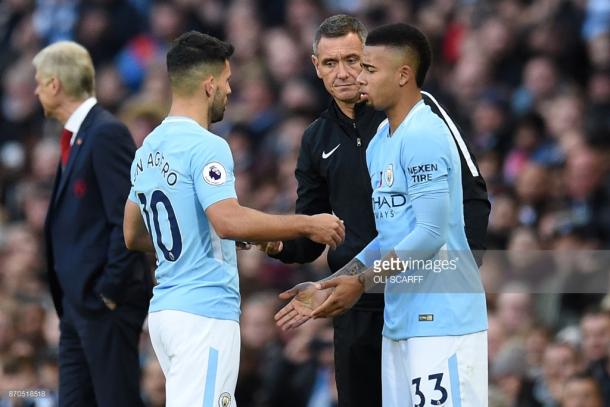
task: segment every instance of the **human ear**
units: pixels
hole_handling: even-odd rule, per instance
[[[406,85],[411,79],[413,73],[411,68],[407,65],[402,65],[399,70],[399,84],[401,87]]]
[[[211,98],[215,91],[216,85],[217,85],[215,79],[213,75],[210,75],[203,83],[204,87],[204,91],[207,97]]]
[[[322,77],[319,70],[319,61],[316,55],[311,55],[311,61],[315,68],[317,76],[321,79]]]
[[[59,92],[62,86],[62,85],[58,78],[56,77],[51,77],[49,80],[49,86],[53,95],[57,95]]]

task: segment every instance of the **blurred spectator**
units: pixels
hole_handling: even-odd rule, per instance
[[[59,158],[59,147],[57,141],[51,138],[43,138],[35,144],[32,151],[31,168],[31,175],[33,179],[42,183],[51,183],[55,174],[56,169]]]
[[[506,407],[540,407],[541,405],[534,398],[532,394],[533,383],[527,376],[527,364],[525,351],[519,344],[512,344],[507,346],[491,361],[490,372],[490,377],[493,381],[494,385],[490,386],[490,399],[497,399],[499,405]]]
[[[507,117],[508,110],[506,104],[500,95],[490,91],[485,93],[476,101],[472,115],[472,124],[471,142],[474,146],[476,151],[483,151],[496,150],[503,153],[507,150],[508,136],[507,132],[508,116]]]
[[[278,334],[273,317],[278,308],[277,293],[263,292],[251,295],[244,303],[241,324],[242,350],[239,377],[236,392],[236,397],[241,405],[254,406],[261,398],[260,389],[265,361],[269,359],[271,355],[281,349],[278,339]]]
[[[563,389],[569,378],[576,374],[577,364],[578,361],[576,352],[571,346],[561,343],[552,343],[546,349],[543,357],[542,370],[542,374],[536,379],[533,390],[533,397],[539,402],[541,406],[548,407],[558,406],[562,398]]]
[[[582,338],[582,349],[585,366],[590,366],[608,357],[608,353],[610,349],[610,314],[599,310],[591,310],[584,314],[580,323],[580,327]]]
[[[119,115],[121,120],[128,128],[133,138],[135,143],[138,148],[142,145],[144,139],[154,128],[158,126],[166,115],[167,109],[162,105],[151,102],[143,98],[137,98],[124,103]]]
[[[610,359],[607,355],[606,357],[592,363],[587,370],[591,375],[597,382],[601,390],[604,402],[604,405],[608,405],[610,402]],[[606,352],[610,354],[610,349],[607,349]]]
[[[266,369],[263,382],[264,396],[261,405],[272,407],[285,405],[286,400],[290,400],[290,406],[301,407],[311,406],[320,407],[331,407],[334,399],[336,402],[336,390],[334,390],[333,355],[332,327],[326,320],[320,319],[311,321],[299,328],[288,340],[281,356],[273,359]]]
[[[67,40],[72,39],[72,30],[79,16],[77,10],[79,1],[75,0],[62,1],[64,0],[36,0],[37,5],[34,14],[34,22],[38,35],[43,39],[45,43],[50,43],[62,40]]]
[[[238,66],[248,62],[253,58],[257,56],[260,48],[266,41],[261,42],[262,29],[258,13],[261,12],[253,6],[252,2],[246,1],[236,1],[231,4],[227,12],[225,25],[226,31],[226,39],[235,47],[235,51],[232,57],[232,61]],[[238,74],[235,78],[239,81]]]
[[[569,379],[565,384],[562,397],[561,407],[601,407],[605,405],[603,401],[599,387],[595,380],[592,377],[584,375],[578,375]]]
[[[513,108],[516,113],[524,113],[530,110],[539,110],[542,103],[549,99],[557,91],[559,80],[557,70],[551,59],[544,57],[537,57],[529,61],[525,66],[523,74],[523,85],[513,94]]]
[[[549,173],[547,168],[536,163],[530,162],[524,167],[522,172],[518,175],[515,186],[517,195],[521,203],[518,214],[520,223],[526,225],[537,225],[545,208],[548,203],[547,196],[549,193]]]
[[[526,291],[525,287],[514,284],[515,285],[505,287],[503,292],[499,294],[497,301],[497,315],[499,323],[504,327],[506,334],[510,337],[523,339],[528,331],[533,326],[532,313],[532,308],[531,295]]]
[[[73,39],[83,45],[89,50],[95,65],[98,66],[110,62],[123,46],[141,30],[141,18],[134,7],[128,1],[116,0],[91,0],[81,4],[79,11],[80,15],[76,25]]]
[[[518,225],[517,201],[514,197],[508,194],[497,195],[494,199],[493,198],[488,229],[488,248],[495,249],[506,248],[510,234]]]
[[[530,113],[525,115],[518,121],[515,131],[512,149],[508,153],[505,160],[504,169],[504,180],[511,185],[517,177],[523,170],[529,160],[540,162],[545,159],[546,146],[544,145],[546,133],[544,120],[538,113]]]
[[[169,43],[186,29],[185,17],[180,9],[171,1],[154,0],[152,4],[149,21],[150,32],[141,34],[131,39],[116,57],[116,63],[122,82],[132,90],[138,90],[145,77],[146,71],[151,64],[157,60],[163,60]]]
[[[117,69],[112,65],[108,65],[97,71],[96,79],[96,96],[100,104],[110,111],[116,113],[119,107],[127,95],[127,92],[122,82],[122,79]]]
[[[497,356],[503,348],[506,343],[507,339],[509,338],[503,326],[498,319],[495,314],[490,312],[488,316],[488,356],[490,361],[495,361]]]
[[[544,353],[549,344],[551,343],[552,339],[551,333],[545,327],[538,325],[529,332],[525,341],[525,347],[528,369],[527,377],[538,377],[542,372]]]
[[[22,210],[25,222],[37,233],[42,233],[47,211],[51,196],[50,185],[49,183],[38,182],[34,183],[22,184],[23,190],[21,195],[22,206]]]

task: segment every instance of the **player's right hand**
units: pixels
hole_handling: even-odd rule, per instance
[[[345,235],[345,227],[342,220],[335,216],[330,214],[318,214],[310,217],[311,224],[310,225],[310,230],[307,236],[310,240],[330,246],[331,249],[334,249],[343,242]]]

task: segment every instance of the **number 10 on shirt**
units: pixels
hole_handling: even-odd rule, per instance
[[[156,190],[151,193],[149,206],[147,208],[148,199],[144,193],[137,193],[138,198],[142,206],[141,208],[144,214],[147,226],[152,239],[153,230],[151,223],[149,209],[152,213],[155,238],[153,238],[155,245],[162,253],[165,259],[172,262],[178,260],[182,251],[182,239],[178,224],[173,207],[170,200],[164,192],[160,190]],[[158,206],[162,204],[167,214],[167,219],[171,233],[171,238],[172,242],[171,249],[167,247],[163,240],[160,224]]]

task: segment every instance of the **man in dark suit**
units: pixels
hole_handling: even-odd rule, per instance
[[[46,251],[50,287],[60,323],[59,363],[60,367],[59,406],[137,406],[143,406],[140,396],[139,381],[138,341],[144,319],[146,315],[152,282],[144,255],[126,250],[122,229],[124,204],[130,188],[129,171],[136,148],[127,128],[99,105],[94,97],[94,68],[89,54],[85,48],[73,42],[57,42],[40,51],[33,60],[36,71],[36,93],[47,116],[58,120],[64,127],[60,140],[61,156],[45,227]]]

